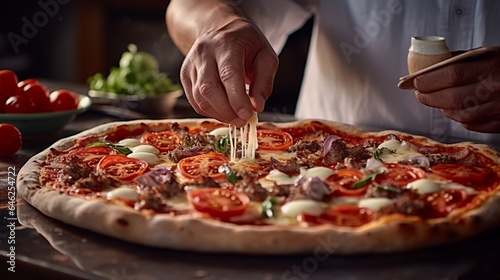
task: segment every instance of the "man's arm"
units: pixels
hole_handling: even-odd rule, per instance
[[[169,33],[172,39],[184,55],[186,55],[198,37],[208,32],[219,29],[231,21],[239,18],[243,18],[243,14],[239,8],[230,1],[224,0],[171,0],[166,12],[166,22]]]
[[[173,0],[167,9],[166,20],[169,32],[174,42],[186,56],[181,69],[181,81],[187,98],[197,113],[217,119],[238,126],[243,126],[255,111],[260,112],[264,109],[264,104],[272,91],[274,79],[278,66],[278,58],[272,47],[260,29],[248,19],[244,17],[242,13],[231,1],[215,0]],[[247,96],[245,84],[251,85]]]

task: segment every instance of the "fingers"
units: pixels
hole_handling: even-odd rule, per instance
[[[234,20],[214,32],[208,32],[197,39],[186,56],[181,72],[181,79],[189,101],[197,113],[239,126],[244,126],[255,110],[261,112],[264,108],[264,104],[271,93],[274,79],[278,65],[278,58],[262,33],[254,25],[244,20]],[[250,83],[249,95],[247,95],[245,83]]]
[[[463,124],[471,124],[487,123],[493,121],[500,121],[500,104],[493,102],[488,102],[461,109],[441,109],[442,114],[449,118],[454,120]]]
[[[254,61],[251,73],[254,73],[250,87],[249,94],[252,104],[256,111],[260,113],[264,110],[265,101],[268,99],[272,92],[274,82],[274,78],[276,74],[278,67],[278,58],[276,55],[272,55],[260,54]]]
[[[219,106],[219,108],[230,108],[233,112],[226,112],[231,110],[225,110],[225,112],[219,112],[227,115],[227,121],[236,126],[243,126],[252,115],[254,110],[250,102],[250,100],[246,92],[245,83],[244,55],[238,55],[238,53],[231,53],[223,57],[218,68],[219,70],[220,81],[222,82],[223,88],[226,94],[226,102],[230,106],[223,106],[219,103],[214,103],[215,106]]]
[[[470,84],[444,89],[428,93],[424,93],[419,90],[415,90],[415,97],[422,103],[428,106],[443,109],[452,109],[457,110],[475,106],[479,104],[492,101],[499,98],[491,89],[484,86],[481,82]]]
[[[447,88],[459,86],[468,84],[475,83],[484,78],[485,69],[490,68],[489,61],[485,60],[477,60],[468,62],[456,63],[434,70],[416,77],[414,81],[414,88],[423,93],[429,92],[433,92]]]
[[[462,124],[463,127],[469,130],[474,131],[486,133],[498,133],[499,130],[500,132],[500,120],[492,120],[494,121],[482,122],[474,123]]]

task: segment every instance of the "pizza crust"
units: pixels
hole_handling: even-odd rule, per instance
[[[70,147],[79,139],[87,135],[112,132],[118,125],[127,125],[138,126],[142,123],[158,123],[152,119],[136,121],[105,124],[61,140],[32,158],[19,171],[17,186],[19,195],[44,214],[65,223],[130,242],[156,247],[205,252],[226,252],[246,254],[304,254],[308,253],[349,254],[393,252],[410,250],[454,242],[473,236],[497,226],[500,213],[500,195],[495,193],[486,199],[485,203],[476,209],[444,218],[425,221],[420,219],[396,215],[388,216],[358,228],[349,228],[326,225],[305,228],[299,227],[238,225],[200,218],[195,214],[191,215],[173,216],[166,214],[145,215],[130,208],[110,203],[104,200],[91,200],[40,187],[38,182],[39,168],[50,148],[65,149]],[[321,121],[344,132],[358,135],[367,134],[363,130],[349,125]],[[499,163],[500,155],[486,146],[467,143],[457,145],[472,146]],[[188,119],[167,121],[183,124],[198,124],[208,119]],[[296,122],[272,124],[282,127],[299,125],[310,121],[298,121]],[[403,132],[383,131],[375,134],[384,135],[391,133],[403,136]],[[438,143],[423,137],[420,139],[429,143]]]

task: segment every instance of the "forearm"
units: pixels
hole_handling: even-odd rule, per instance
[[[171,0],[166,12],[166,22],[169,33],[173,41],[185,55],[199,36],[208,32],[216,30],[223,26],[232,20],[242,17],[243,13],[231,1],[225,0]]]

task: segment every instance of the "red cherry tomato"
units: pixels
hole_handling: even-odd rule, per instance
[[[174,149],[178,146],[181,141],[180,136],[175,133],[171,131],[163,131],[161,132],[154,132],[148,133],[143,136],[141,140],[143,143],[151,145],[157,148],[159,151],[164,152],[170,151]]]
[[[376,182],[381,185],[391,185],[400,187],[404,187],[409,183],[418,179],[426,178],[426,172],[420,168],[410,165],[394,163],[387,163],[385,164],[389,171],[382,174],[376,176],[375,181]]]
[[[18,80],[17,76],[13,71],[7,70],[0,70],[0,112],[4,112],[5,108],[5,103],[8,98],[17,94],[17,86]]]
[[[118,154],[114,155],[108,155],[102,158],[99,162],[97,166],[97,170],[105,174],[118,180],[129,181],[143,174],[149,166],[148,163],[142,160],[134,158],[130,158],[122,154]]]
[[[455,209],[460,208],[466,205],[469,197],[465,190],[458,189],[451,189],[447,190],[444,190],[437,192],[424,195],[422,199],[426,203],[431,206],[433,210],[431,216],[438,217],[442,217],[447,215]]]
[[[376,217],[375,213],[371,210],[366,208],[362,208],[354,205],[341,205],[337,206],[333,206],[329,208],[323,213],[319,216],[315,216],[304,213],[302,213],[299,217],[300,220],[306,222],[314,224],[331,224],[336,226],[353,227],[358,227],[368,223],[375,219]]]
[[[284,150],[289,147],[293,144],[293,137],[289,134],[285,132],[272,130],[257,130],[258,146],[258,150]]]
[[[49,91],[46,86],[39,84],[35,84],[31,83],[33,84],[28,84],[23,87],[23,94],[28,96],[33,102],[35,107],[33,112],[47,112],[51,110],[51,101],[49,95]]]
[[[364,173],[356,169],[347,168],[345,169],[340,169],[326,179],[325,182],[332,190],[333,195],[344,196],[359,196],[364,194],[371,182],[368,182],[359,187],[355,187],[354,184],[359,181],[365,177]]]
[[[220,154],[215,154],[203,154],[185,158],[179,161],[177,165],[180,173],[186,178],[195,179],[208,176],[216,180],[221,180],[225,178],[225,173],[218,172],[219,167],[228,163],[228,159]]]
[[[5,112],[8,113],[33,113],[36,111],[34,102],[29,96],[25,95],[17,95],[9,97],[5,103]]]
[[[187,197],[197,211],[208,214],[213,217],[223,220],[227,220],[232,217],[242,215],[245,211],[250,201],[249,197],[246,194],[226,189],[212,188],[204,188],[202,189],[187,191]]]
[[[76,157],[81,158],[82,162],[93,168],[95,168],[101,159],[105,156],[109,155],[116,154],[115,150],[109,147],[101,146],[96,146],[92,147],[86,147],[77,149],[70,152],[65,157],[66,161],[70,161],[72,157]]]
[[[35,84],[40,84],[38,80],[36,79],[24,79],[26,80],[19,81],[17,85],[18,88],[17,93],[18,94],[23,94],[24,92],[24,87],[28,85]]]
[[[79,101],[79,97],[78,94],[68,90],[60,89],[62,90],[57,90],[50,93],[51,112],[52,111],[59,111],[74,110],[78,108]]]
[[[493,173],[491,169],[485,166],[472,165],[458,164],[440,164],[430,167],[430,171],[435,174],[441,176],[445,178],[461,184],[473,186],[478,186],[482,185],[487,179]]]
[[[5,157],[10,156],[14,154],[20,150],[22,146],[22,137],[20,131],[14,126],[10,124],[2,123],[0,126],[0,157]]]

